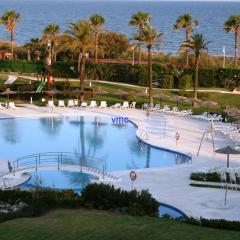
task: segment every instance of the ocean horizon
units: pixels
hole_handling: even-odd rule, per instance
[[[173,31],[173,26],[178,16],[188,11],[195,19],[199,20],[200,26],[194,31],[202,33],[207,40],[212,42],[209,45],[209,53],[217,55],[222,55],[222,49],[225,45],[227,55],[233,55],[234,51],[234,34],[226,33],[223,29],[223,25],[229,16],[240,13],[240,1],[225,2],[221,1],[179,1],[173,0],[169,2],[163,1],[145,1],[137,0],[125,1],[113,0],[109,1],[105,0],[93,0],[89,1],[81,0],[47,0],[42,1],[30,0],[0,0],[0,16],[4,12],[10,9],[14,9],[22,15],[20,23],[16,27],[15,43],[20,44],[24,44],[32,38],[40,37],[43,29],[50,23],[55,23],[59,25],[62,31],[65,31],[69,22],[87,18],[96,12],[102,14],[106,20],[104,28],[110,31],[122,32],[129,38],[134,31],[134,27],[129,27],[128,22],[133,13],[140,11],[144,11],[149,12],[152,16],[152,25],[159,31],[164,32],[164,43],[160,50],[168,54],[173,54],[177,53],[181,44],[185,37],[185,31]],[[1,24],[0,29],[0,40],[9,40],[9,34]]]

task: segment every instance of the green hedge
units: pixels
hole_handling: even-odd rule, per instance
[[[91,63],[86,63],[86,74],[89,79],[96,79],[130,83],[145,86],[147,85],[147,65],[140,65],[136,64],[133,66],[129,64],[92,63]],[[161,84],[159,86],[169,86],[175,88],[182,88],[183,86],[188,87],[193,85],[194,73],[194,69],[189,68],[187,69],[177,69],[174,67],[157,64],[153,64],[153,79]],[[233,88],[240,85],[240,69],[234,68],[222,69],[224,68],[213,68],[209,69],[200,69],[199,74],[199,83],[201,87],[226,87]],[[13,71],[11,72],[32,73],[40,73],[44,64],[41,62],[13,61],[6,61],[0,60],[0,71],[5,72]],[[71,62],[56,62],[52,67],[54,77],[73,78],[78,78],[77,65],[77,61]],[[192,78],[192,84],[191,81],[191,76]]]

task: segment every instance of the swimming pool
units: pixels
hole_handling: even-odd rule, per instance
[[[136,126],[130,122],[123,124],[113,124],[110,118],[86,117],[69,117],[55,118],[22,119],[4,119],[0,121],[0,143],[1,149],[0,158],[13,161],[20,157],[25,155],[46,152],[69,152],[78,154],[85,158],[96,158],[105,161],[106,172],[130,169],[153,168],[164,167],[184,163],[189,161],[188,157],[182,154],[164,150],[139,142],[136,136]]]

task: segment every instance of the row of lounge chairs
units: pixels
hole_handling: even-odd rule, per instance
[[[0,110],[9,109],[16,109],[15,103],[14,102],[10,102],[7,104],[5,104],[5,107],[0,101]]]
[[[223,125],[219,126],[215,126],[215,129],[219,131],[225,136],[229,138],[234,142],[235,142],[236,146],[240,149],[240,129],[233,125]]]
[[[98,105],[96,101],[91,101],[89,105],[88,104],[87,102],[83,102],[80,104],[78,100],[68,100],[67,105],[64,104],[66,103],[62,100],[59,100],[58,103],[57,107],[66,107],[71,108],[75,107],[88,108],[107,108],[108,106],[106,101],[101,101],[99,105]],[[136,105],[136,102],[132,102],[131,104],[128,102],[123,102],[123,104],[119,103],[117,103],[109,107],[111,108],[130,109],[128,108],[135,109]],[[53,101],[48,101],[47,107],[53,108],[57,106],[55,106]]]
[[[190,109],[186,110],[182,110],[180,111],[177,107],[173,107],[172,110],[168,105],[164,105],[162,109],[160,106],[160,104],[150,104],[144,103],[142,106],[142,110],[147,110],[157,112],[169,114],[181,116],[191,116],[192,114],[192,110]]]
[[[212,114],[212,115],[206,112],[202,113],[204,114],[198,115],[194,115],[193,117],[197,119],[209,121],[222,121],[223,119],[221,115],[216,114]]]

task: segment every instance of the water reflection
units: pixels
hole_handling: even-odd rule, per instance
[[[58,137],[56,136],[60,133],[62,124],[64,123],[63,118],[50,117],[48,118],[40,118],[40,123],[42,130],[50,136],[53,137]]]
[[[6,142],[8,142],[12,144],[15,144],[20,141],[20,136],[19,129],[17,124],[17,120],[15,119],[9,119],[2,121],[1,128],[1,129],[3,133],[3,136]]]

